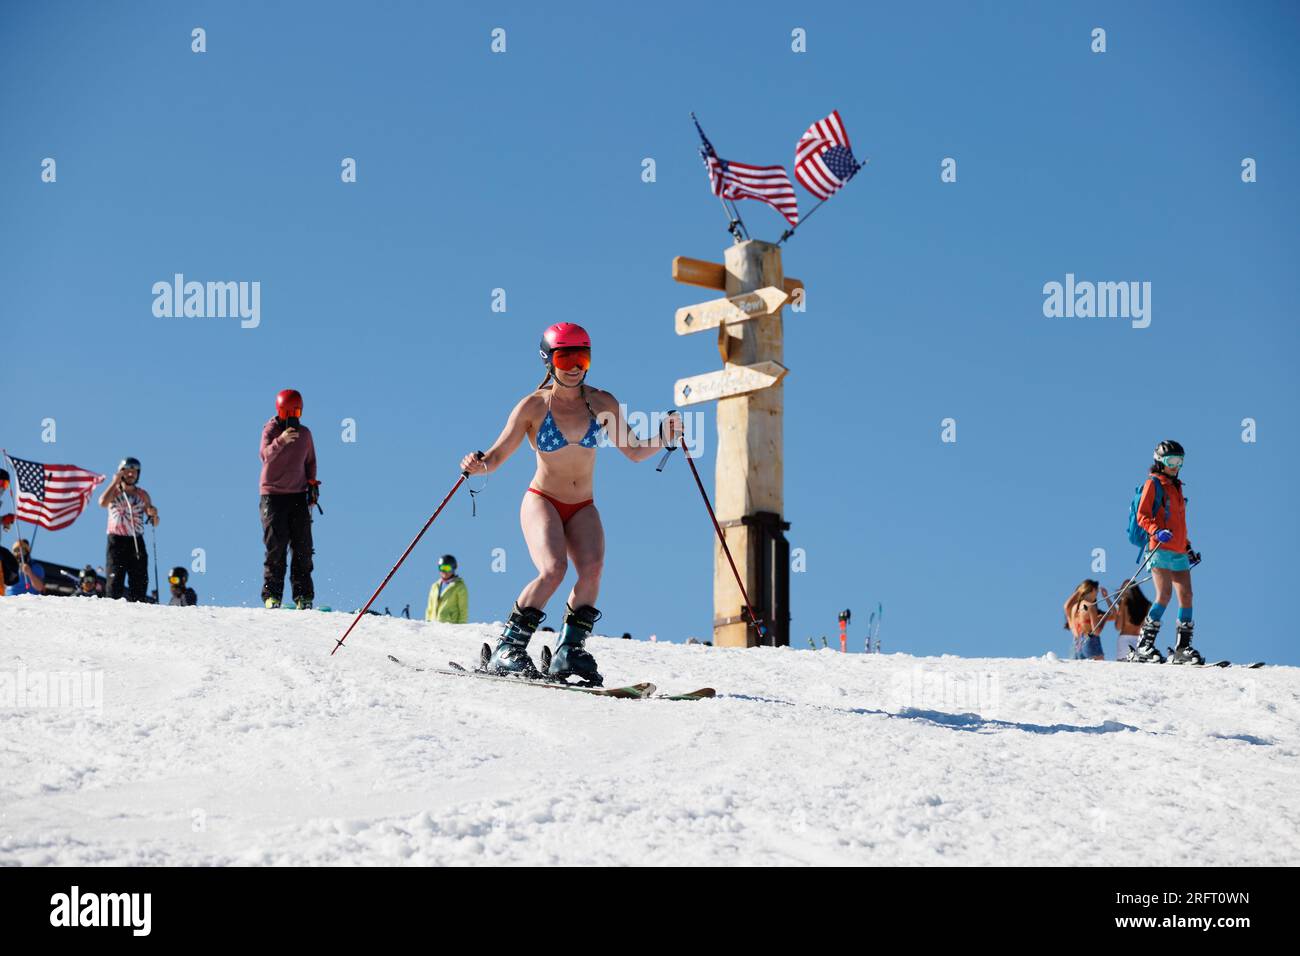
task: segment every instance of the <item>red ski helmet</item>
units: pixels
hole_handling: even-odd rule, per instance
[[[549,362],[550,354],[555,350],[565,348],[591,348],[590,338],[585,329],[575,323],[561,322],[548,327],[543,334],[539,347]]]
[[[276,414],[279,419],[297,418],[301,417],[303,405],[302,395],[295,389],[285,389],[276,394]]]

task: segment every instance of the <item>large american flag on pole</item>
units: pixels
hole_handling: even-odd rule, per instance
[[[826,200],[843,186],[861,167],[852,154],[849,138],[837,111],[833,111],[829,116],[812,124],[796,144],[795,174],[800,183],[812,194],[822,200]]]
[[[81,514],[94,488],[105,480],[105,476],[70,465],[44,464],[7,456],[14,474],[16,491],[16,517],[20,520],[35,524],[52,531],[68,527]]]
[[[696,120],[696,125],[702,140],[700,151],[707,168],[713,193],[726,199],[756,199],[772,206],[793,225],[797,225],[799,217],[796,194],[784,166],[758,166],[720,159]]]

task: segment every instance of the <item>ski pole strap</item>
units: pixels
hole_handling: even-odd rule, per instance
[[[664,452],[656,468],[656,472],[662,472],[668,461],[673,451],[677,450],[679,446],[675,445],[669,445]],[[663,436],[663,419],[660,424],[659,436],[662,442]],[[671,415],[677,411],[675,408],[668,410],[667,415]]]
[[[485,491],[489,480],[485,474],[484,479],[484,485],[478,489],[470,488],[469,491],[471,502],[472,511],[471,516],[476,518],[476,497]],[[485,458],[485,453],[480,450],[475,453],[477,459],[482,460]],[[468,479],[468,471],[465,471],[461,474]]]

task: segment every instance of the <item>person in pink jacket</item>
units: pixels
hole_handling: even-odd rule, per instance
[[[260,446],[261,470],[259,490],[261,516],[265,549],[262,601],[266,608],[281,607],[288,551],[293,555],[289,571],[294,605],[298,609],[310,609],[314,600],[312,523],[311,512],[319,483],[316,479],[316,456],[311,431],[299,422],[304,402],[298,390],[285,389],[276,396],[276,415],[263,428]]]

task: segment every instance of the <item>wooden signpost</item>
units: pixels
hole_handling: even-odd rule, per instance
[[[672,262],[672,277],[678,282],[724,291],[728,297],[678,309],[675,321],[679,336],[716,329],[723,369],[677,380],[674,400],[679,407],[717,400],[717,443],[714,509],[756,612],[767,624],[766,643],[785,645],[789,643],[789,548],[782,532],[790,526],[783,518],[783,381],[788,371],[783,363],[783,306],[801,300],[804,283],[784,277],[779,245],[749,239],[727,249],[722,264],[678,256]],[[714,541],[714,646],[752,646],[760,642],[758,631],[742,612],[744,601],[720,544]]]

